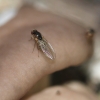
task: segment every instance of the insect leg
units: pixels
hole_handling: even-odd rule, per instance
[[[38,58],[39,56],[39,48],[38,50]]]
[[[39,56],[39,46],[37,44],[38,54],[38,58]]]
[[[33,53],[33,52],[35,48],[36,43],[35,41],[34,45],[32,53]]]

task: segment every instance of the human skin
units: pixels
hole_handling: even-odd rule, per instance
[[[41,92],[29,97],[30,98],[24,99],[21,100],[51,100],[49,99],[56,100],[68,100],[66,99],[71,100],[97,100],[96,97],[96,95],[89,89],[90,88],[86,86],[81,83],[77,82],[73,82],[66,84],[63,86],[56,86],[48,88],[42,91]]]
[[[53,15],[49,13],[45,13],[32,9],[34,8],[24,7],[26,8],[22,8],[22,9],[15,18],[4,26],[0,28],[0,79],[0,96],[1,100],[18,100],[22,98],[36,83],[36,82],[44,76],[45,76],[54,72],[68,67],[72,65],[75,66],[80,64],[87,60],[91,55],[92,53],[92,43],[86,36],[86,30],[85,28],[74,23],[66,19]],[[28,41],[31,37],[31,30],[34,30],[32,29],[36,29],[42,33],[42,34],[54,48],[56,54],[56,58],[54,61],[50,60],[43,55],[41,51],[39,51],[39,58],[38,55],[38,51],[36,47],[33,53],[32,53],[34,45],[34,41]],[[88,100],[90,99],[85,99]]]

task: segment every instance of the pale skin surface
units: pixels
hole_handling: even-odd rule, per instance
[[[36,82],[44,76],[61,69],[69,67],[71,65],[75,65],[75,66],[82,63],[83,62],[87,59],[88,59],[91,54],[92,49],[92,45],[88,40],[86,37],[85,33],[86,29],[66,19],[61,18],[51,14],[37,11],[31,8],[26,7],[22,9],[16,17],[15,19],[14,19],[4,26],[0,28],[0,99],[3,100],[20,100],[32,87]],[[38,51],[36,47],[33,53],[32,52],[34,45],[34,41],[28,41],[31,37],[31,33],[30,33],[33,28],[34,28],[40,31],[45,38],[50,42],[54,49],[55,49],[56,57],[55,61],[48,60],[40,51],[39,54],[39,58],[38,55]],[[59,100],[66,100],[65,95],[66,93],[70,94],[66,96],[68,100],[80,100],[80,98],[84,100],[92,100],[93,99],[90,99],[91,97],[95,98],[94,100],[96,100],[94,95],[88,89],[84,91],[89,91],[89,94],[84,95],[84,92],[81,92],[82,96],[78,95],[81,94],[71,90],[68,88],[64,88],[60,86],[61,87],[55,87],[47,90],[36,95],[31,97],[26,100],[45,100],[44,98],[46,98],[49,96],[46,94],[52,95],[56,95],[54,94],[53,94],[58,88],[64,93]],[[46,99],[47,100],[51,99],[58,100],[58,96],[54,96],[54,97],[50,96],[50,98]],[[72,97],[68,96],[73,94],[76,97]]]

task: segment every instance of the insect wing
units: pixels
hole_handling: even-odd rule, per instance
[[[40,48],[45,55],[49,58],[53,60],[54,58],[55,60],[55,55],[54,50],[50,43],[48,43],[46,39],[43,39],[42,42],[41,46],[40,47]]]

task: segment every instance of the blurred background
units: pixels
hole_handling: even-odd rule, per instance
[[[99,4],[100,4],[100,0],[50,0],[52,1],[46,0],[0,0],[0,19],[4,17],[4,18],[6,21],[0,21],[0,23],[1,25],[7,21],[8,18],[9,21],[10,17],[12,18],[18,11],[23,5],[27,4],[34,7],[35,8],[41,11],[48,11],[63,17],[68,18],[75,21],[80,24],[85,25],[87,25],[89,27],[93,27],[97,28],[97,26],[100,22],[97,22],[100,20],[98,20],[100,16],[99,9],[100,9]],[[6,13],[7,15],[9,17],[6,17]]]
[[[47,76],[42,79],[36,84],[38,86],[34,86],[30,93],[27,95],[32,95],[30,94],[34,92],[35,93],[51,85],[54,85],[63,84],[67,82],[74,81],[80,81],[88,85],[92,86],[91,89],[92,87],[94,91],[99,93],[100,89],[100,43],[100,38],[99,33],[100,33],[99,29],[100,25],[100,0],[0,0],[0,30],[3,28],[7,27],[6,25],[8,25],[8,27],[12,20],[18,20],[13,18],[18,17],[20,10],[23,14],[22,17],[20,17],[19,16],[20,20],[16,22],[18,23],[14,23],[14,25],[19,25],[20,27],[22,23],[21,22],[24,16],[25,18],[26,16],[25,14],[27,9],[28,9],[28,11],[32,13],[35,10],[30,10],[32,9],[36,9],[39,11],[44,12],[48,12],[54,14],[63,18],[66,18],[84,27],[89,28],[93,28],[96,32],[96,34],[94,40],[94,52],[92,56],[89,61],[85,62],[84,64],[77,67],[77,68],[72,66],[71,68],[65,69],[61,71],[56,72],[51,75]],[[30,22],[27,21],[27,28]],[[26,22],[25,19],[24,21]],[[26,15],[28,16],[30,15]],[[13,26],[13,24],[11,25]],[[11,26],[10,28],[12,28]]]

